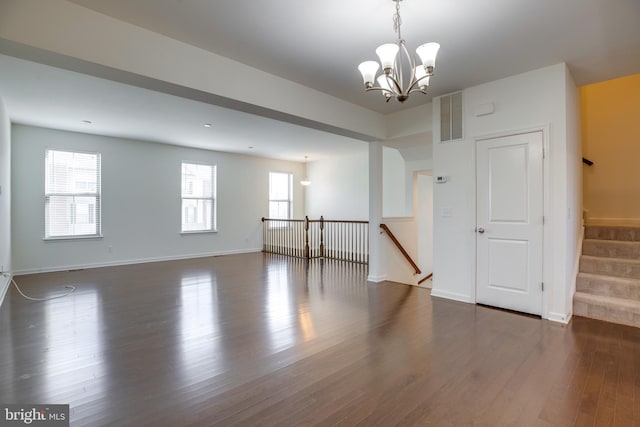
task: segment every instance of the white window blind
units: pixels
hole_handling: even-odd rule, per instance
[[[188,163],[182,163],[182,232],[214,231],[216,228],[216,166]]]
[[[274,219],[291,219],[292,213],[292,186],[293,178],[292,173],[270,172],[269,177],[269,218]]]
[[[84,237],[98,237],[101,233],[101,209],[100,186],[101,178],[99,153],[87,153],[47,150],[45,154],[45,239]]]

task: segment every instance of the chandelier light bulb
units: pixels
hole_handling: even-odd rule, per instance
[[[415,67],[414,72],[415,77],[419,88],[424,92],[428,86],[430,77],[424,67],[424,66],[419,65]]]
[[[359,65],[359,69],[362,75],[364,82],[365,86],[367,89],[373,86],[373,83],[375,79],[375,76],[379,68],[379,64],[374,61],[365,61]]]
[[[432,43],[427,43],[420,46],[416,49],[416,53],[417,53],[421,60],[425,69],[431,68],[432,70],[435,66],[436,57],[440,47],[439,43],[431,42]]]
[[[307,163],[308,156],[304,156],[305,172],[305,177],[300,182],[301,185],[305,187],[309,186],[311,183],[306,173]]]
[[[378,56],[383,69],[385,74],[389,74],[393,68],[395,63],[396,57],[398,53],[399,49],[399,45],[392,43],[388,43],[380,46],[376,49],[376,53]]]
[[[380,74],[382,75],[378,76],[377,80],[379,87],[383,89],[382,93],[387,100],[392,97],[391,96],[392,90],[390,85],[385,74]]]

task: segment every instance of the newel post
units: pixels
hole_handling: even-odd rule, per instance
[[[309,217],[305,215],[305,243],[304,256],[306,260],[310,259],[309,238]]]
[[[267,224],[265,224],[265,217],[261,217],[263,232],[262,234],[263,236],[263,252],[267,252]]]
[[[324,253],[324,219],[322,215],[320,218],[320,257],[323,258],[325,254]]]

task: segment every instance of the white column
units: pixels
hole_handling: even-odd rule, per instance
[[[383,198],[383,162],[382,143],[379,141],[369,142],[369,249],[369,273],[368,280],[374,282],[379,282],[386,279],[386,263],[383,255],[380,228],[380,224],[382,220]]]
[[[11,133],[11,125],[8,113],[4,105],[3,100],[0,96],[0,268],[3,273],[12,272],[11,235]],[[10,277],[3,274],[0,277],[0,306],[10,285]]]

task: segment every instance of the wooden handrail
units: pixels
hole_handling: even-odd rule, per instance
[[[415,262],[411,258],[409,254],[406,251],[401,244],[394,235],[386,224],[380,224],[380,228],[387,233],[389,237],[405,258],[411,265],[414,269],[416,274],[421,274],[421,271]]]
[[[421,284],[426,281],[433,277],[433,273],[431,273],[429,274],[423,278],[424,279],[419,280],[418,284]]]
[[[305,219],[277,219],[262,217],[261,220],[262,222],[269,221],[288,222],[294,223],[299,222],[305,222]]]

